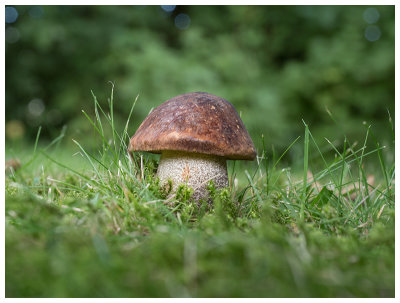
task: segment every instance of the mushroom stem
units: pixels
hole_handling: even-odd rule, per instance
[[[205,200],[209,200],[209,193],[207,187],[211,180],[214,182],[215,188],[219,188],[228,187],[229,184],[228,179],[226,159],[220,156],[211,155],[178,151],[167,151],[162,152],[158,168],[157,175],[159,177],[161,185],[167,184],[170,179],[172,182],[172,192],[175,192],[178,186],[182,184],[185,184],[193,189],[193,197],[195,201]]]

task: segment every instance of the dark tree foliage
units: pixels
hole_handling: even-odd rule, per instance
[[[394,116],[394,6],[178,6],[168,13],[159,6],[14,6],[18,14],[15,22],[6,23],[6,120],[8,139],[13,138],[12,131],[16,121],[23,126],[25,138],[33,140],[40,124],[43,128],[41,136],[54,137],[65,124],[71,136],[88,136],[90,126],[81,112],[82,108],[93,114],[92,89],[105,108],[110,94],[109,80],[115,84],[114,107],[119,127],[125,123],[132,103],[139,94],[129,132],[133,133],[151,108],[176,95],[192,91],[206,91],[223,97],[234,104],[259,147],[261,133],[265,135],[267,143],[279,149],[287,147],[293,139],[304,132],[302,119],[312,127],[314,135],[319,138],[341,135],[344,131],[351,138],[361,138],[365,132],[363,121],[373,125],[377,133],[387,134],[388,110]],[[326,113],[329,109],[337,123]]]

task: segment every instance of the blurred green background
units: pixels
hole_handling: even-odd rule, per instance
[[[169,6],[6,6],[5,43],[6,53],[6,143],[12,146],[20,142],[34,142],[38,127],[42,126],[41,139],[53,139],[67,124],[67,144],[72,144],[70,138],[86,140],[93,134],[93,129],[82,113],[82,109],[93,115],[92,89],[102,105],[106,108],[111,89],[110,81],[115,84],[114,105],[117,125],[122,129],[135,98],[139,95],[129,130],[132,135],[151,108],[176,95],[194,91],[205,91],[225,98],[236,107],[259,149],[261,145],[261,133],[265,135],[266,144],[281,152],[298,136],[304,133],[303,119],[308,123],[314,136],[321,141],[324,137],[342,140],[342,134],[346,133],[351,140],[363,141],[365,133],[364,120],[379,135],[384,144],[391,144],[388,112],[394,117],[394,43],[395,27],[394,6]],[[327,109],[332,113],[336,123],[328,116]]]

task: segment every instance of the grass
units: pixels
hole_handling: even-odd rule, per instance
[[[170,199],[154,175],[158,164],[153,155],[137,153],[132,159],[127,153],[128,128],[134,104],[122,132],[116,131],[113,118],[113,98],[111,93],[108,112],[103,109],[94,95],[94,119],[84,113],[98,135],[100,151],[88,151],[82,143],[75,141],[78,152],[73,156],[61,143],[65,130],[45,148],[39,144],[40,128],[32,152],[16,153],[22,160],[22,168],[6,176],[6,283],[6,297],[394,297],[394,181],[395,175],[394,162],[385,156],[387,151],[374,138],[369,126],[361,148],[345,138],[342,152],[328,140],[328,149],[319,147],[309,127],[305,123],[305,137],[294,140],[282,155],[269,155],[264,144],[255,162],[229,163],[230,189],[217,190],[210,184],[209,188],[214,205],[198,207],[190,198],[191,190],[183,187]],[[303,171],[293,172],[281,162],[295,144],[303,145]],[[373,148],[366,148],[371,141]]]

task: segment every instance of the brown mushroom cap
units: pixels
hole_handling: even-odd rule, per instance
[[[165,102],[156,108],[149,114],[136,131],[135,135],[131,138],[129,146],[129,152],[138,151],[146,151],[154,153],[160,153],[164,150],[173,150],[206,154],[222,156],[228,159],[232,159],[253,160],[256,155],[255,147],[243,123],[233,105],[224,99],[208,93],[200,92],[194,92],[177,96]]]

